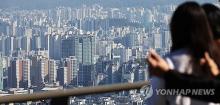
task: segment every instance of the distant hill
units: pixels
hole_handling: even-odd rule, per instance
[[[137,6],[148,7],[154,5],[161,5],[173,3],[180,3],[187,0],[0,0],[0,8],[16,7],[26,9],[38,9],[49,8],[53,8],[59,6],[64,6],[77,7],[82,5],[83,4],[93,4],[97,3],[107,7],[131,7]],[[200,1],[212,2],[217,0],[196,0],[199,1]]]

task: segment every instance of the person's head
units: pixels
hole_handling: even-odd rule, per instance
[[[214,41],[211,28],[210,27],[205,11],[203,9],[198,3],[194,2],[186,2],[177,7],[177,8],[172,17],[170,25],[172,42],[172,46],[171,51],[179,50],[180,49],[185,48],[189,49],[190,53],[191,53],[193,58],[192,61],[194,69],[196,68],[200,68],[200,66],[199,62],[202,57],[204,57],[204,52],[208,52],[212,58],[214,58],[217,63],[220,64],[220,57],[217,51],[217,47],[214,43]]]
[[[213,40],[212,36],[212,32],[209,25],[205,12],[199,4],[195,2],[186,2],[177,7],[177,8],[172,17],[170,25],[172,41],[172,46],[171,51],[177,50],[183,48],[187,48],[194,54],[192,55],[197,57],[196,58],[203,56],[204,52],[209,50]]]
[[[211,29],[213,33],[215,41],[216,40],[220,40],[220,9],[216,6],[212,4],[207,4],[209,3],[205,4],[201,7],[204,9],[204,10],[207,16]]]

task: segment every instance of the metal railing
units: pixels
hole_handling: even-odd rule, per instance
[[[148,86],[150,82],[146,81],[142,81],[144,82],[128,83],[118,84],[108,85],[89,87],[85,87],[73,89],[59,90],[43,92],[30,94],[11,95],[5,96],[1,96],[0,99],[0,104],[16,103],[20,103],[30,101],[37,101],[42,100],[51,99],[50,104],[53,105],[67,105],[70,96],[79,96],[95,94],[105,93],[114,92],[131,90],[136,89],[140,89],[145,86]]]

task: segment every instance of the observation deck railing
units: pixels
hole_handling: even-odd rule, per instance
[[[127,83],[108,85],[99,86],[87,87],[77,88],[73,89],[59,90],[43,92],[36,93],[30,94],[24,94],[1,96],[0,99],[0,104],[18,103],[22,103],[32,101],[46,100],[48,99],[52,100],[50,102],[51,105],[68,105],[69,103],[69,97],[74,96],[80,96],[96,94],[106,93],[113,92],[126,91],[136,89],[140,89],[144,87],[149,85],[149,82],[147,81],[143,81],[141,82],[131,83]]]

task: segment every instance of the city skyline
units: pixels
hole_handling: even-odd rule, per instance
[[[170,17],[178,4],[184,0],[171,0],[165,3],[166,0],[146,1],[142,0],[136,1],[130,0],[125,3],[125,0],[114,2],[117,0],[111,0],[107,2],[103,0],[96,0],[88,1],[87,4],[76,0],[71,2],[71,0],[43,1],[31,1],[23,0],[18,2],[14,0],[4,1],[0,1],[0,88],[0,94],[15,94],[18,92],[25,94],[53,90],[112,84],[121,83],[132,83],[149,79],[148,68],[145,62],[146,53],[150,49],[154,49],[162,56],[166,54],[170,51],[171,39],[169,28]],[[80,103],[91,104],[92,102],[97,104],[102,103],[118,104],[129,103],[143,105],[147,105],[147,100],[141,96],[140,91],[130,90],[132,91],[121,92],[115,95],[111,94],[98,95],[94,97],[89,97],[71,98],[73,104],[81,105]],[[209,3],[216,3],[216,0],[210,0]],[[50,2],[54,2],[49,6]],[[202,4],[205,0],[200,2]]]

